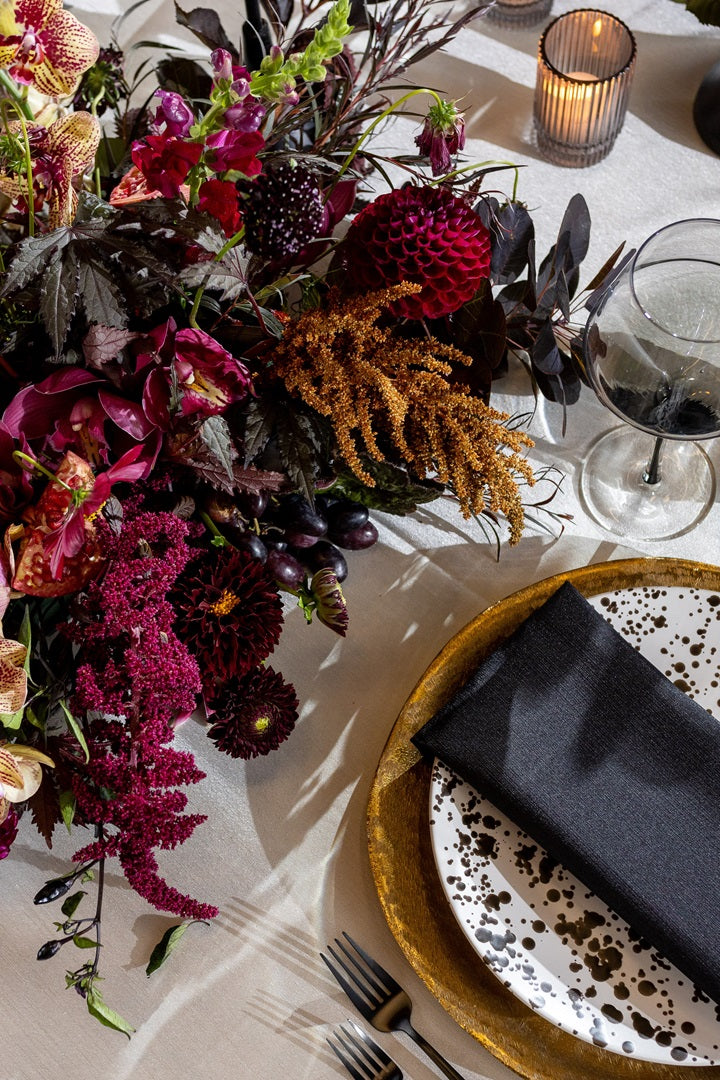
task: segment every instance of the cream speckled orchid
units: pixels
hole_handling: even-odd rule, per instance
[[[19,642],[13,640],[0,637],[0,714],[14,714],[23,707],[27,693],[27,675],[23,666],[27,651],[25,646]]]
[[[100,126],[98,120],[87,112],[75,112],[55,120],[48,128],[34,127],[29,129],[34,191],[36,202],[47,201],[49,209],[48,224],[50,228],[71,224],[74,219],[78,198],[73,181],[93,165],[100,137]],[[25,178],[14,173],[0,174],[0,190],[14,201],[20,198],[27,199],[27,186]],[[11,131],[18,131],[15,123],[8,126]]]
[[[33,796],[40,786],[42,779],[42,764],[54,768],[54,762],[49,756],[34,748],[20,744],[6,744],[0,745],[0,824],[4,821],[9,812],[11,804],[23,802]]]
[[[10,74],[17,82],[34,86],[42,93],[50,97],[63,97],[72,93],[82,75],[98,58],[99,44],[94,34],[71,14],[63,10],[61,0],[0,0],[0,67],[7,68]]]

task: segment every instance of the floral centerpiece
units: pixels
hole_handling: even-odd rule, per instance
[[[574,358],[570,303],[588,242],[589,218],[582,198],[572,199],[551,252],[536,267],[532,220],[522,202],[487,191],[487,178],[509,166],[463,164],[464,124],[456,106],[429,90],[396,82],[406,68],[441,46],[487,6],[484,2],[453,19],[429,0],[393,0],[370,9],[347,1],[248,5],[238,46],[211,9],[175,13],[204,46],[205,62],[165,55],[154,67],[155,93],[139,95],[149,61],[131,78],[116,38],[103,45],[56,0],[1,0],[0,9],[1,386],[0,419],[0,859],[9,855],[18,830],[35,826],[50,846],[55,828],[66,827],[80,837],[71,869],[40,887],[35,903],[62,902],[55,934],[38,949],[38,960],[79,955],[65,975],[95,1017],[127,1034],[133,1029],[106,1004],[97,985],[105,862],[116,858],[131,886],[151,904],[182,920],[158,945],[148,970],[159,965],[191,921],[212,919],[216,906],[182,894],[160,876],[155,852],[179,846],[204,819],[186,812],[185,787],[204,778],[199,763],[172,745],[176,726],[193,714],[207,724],[208,749],[244,759],[275,750],[291,733],[300,707],[294,688],[268,663],[290,602],[335,633],[346,634],[349,618],[342,587],[351,558],[378,538],[373,512],[412,513],[419,503],[452,497],[464,515],[508,530],[511,544],[523,533],[525,491],[536,479],[524,453],[531,442],[514,420],[489,405],[491,385],[513,356],[521,357],[536,388],[565,404],[576,399],[582,373]],[[372,132],[420,98],[429,104],[414,141],[388,159],[372,151]],[[96,910],[86,915],[88,882],[95,880]]]

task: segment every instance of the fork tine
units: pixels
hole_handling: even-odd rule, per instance
[[[375,1080],[379,1077],[388,1075],[388,1068],[395,1069],[395,1063],[369,1035],[353,1021],[350,1020],[337,1028],[334,1033],[335,1037],[342,1046],[342,1050],[330,1043],[338,1056],[355,1080],[361,1080],[365,1077],[369,1080]]]
[[[328,958],[325,954],[321,953],[321,957],[332,974],[353,1004],[364,1017],[369,1020],[375,1007],[367,1002],[342,973]],[[337,964],[341,964],[344,969],[348,972],[363,992],[368,993],[365,989],[347,968],[331,947],[327,948]]]
[[[352,1020],[348,1020],[346,1024],[341,1025],[341,1029],[347,1033],[349,1037],[357,1044],[357,1038],[361,1039],[376,1056],[385,1067],[394,1064],[391,1058],[375,1040],[356,1023]],[[352,1029],[352,1032],[348,1031],[348,1027]]]
[[[353,940],[347,932],[343,931],[343,935],[369,967],[391,992],[396,993],[401,991],[401,987],[383,967],[376,961],[359,945]]]
[[[350,1074],[356,1080],[366,1080],[363,1076],[350,1060],[345,1051],[339,1047],[328,1037],[326,1040],[331,1048]]]
[[[335,943],[349,963],[345,962],[341,956],[331,950],[335,958],[354,982],[366,995],[374,1005],[378,1006],[388,995],[387,989],[373,977],[373,973],[363,966],[358,958],[353,955],[339,939],[335,939]]]

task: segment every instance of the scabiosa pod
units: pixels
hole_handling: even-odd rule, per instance
[[[430,106],[421,133],[414,139],[420,153],[430,159],[433,176],[443,175],[449,171],[452,163],[452,157],[465,146],[465,122],[463,117],[457,110],[454,102],[438,101]]]
[[[347,605],[337,575],[332,569],[325,567],[315,573],[309,583],[302,586],[297,592],[298,603],[308,624],[312,621],[313,614],[317,614],[319,621],[341,636],[346,636],[349,620]]]

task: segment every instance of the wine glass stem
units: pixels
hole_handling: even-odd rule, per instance
[[[662,447],[664,439],[657,436],[651,457],[643,474],[643,482],[653,485],[658,483],[661,479],[660,464]]]

